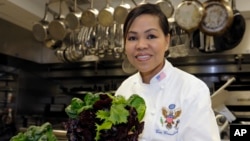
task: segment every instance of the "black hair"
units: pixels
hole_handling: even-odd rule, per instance
[[[135,19],[137,17],[141,15],[146,14],[154,15],[158,17],[159,17],[159,22],[160,26],[163,31],[164,35],[166,35],[166,37],[169,33],[169,23],[167,18],[158,5],[149,3],[145,3],[147,4],[142,4],[135,7],[129,12],[125,20],[124,24],[123,33],[124,41],[125,41],[128,31],[132,23]]]

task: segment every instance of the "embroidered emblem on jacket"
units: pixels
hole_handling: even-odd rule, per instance
[[[179,109],[175,109],[176,105],[174,104],[170,104],[168,107],[168,109],[164,107],[162,108],[162,112],[163,118],[161,118],[161,123],[163,127],[165,125],[167,129],[171,129],[173,128],[177,129],[178,127],[178,125],[180,121],[181,120],[177,119],[181,114],[181,110]]]

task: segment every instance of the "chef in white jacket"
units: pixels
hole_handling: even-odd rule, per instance
[[[165,59],[165,52],[168,51],[170,38],[169,31],[169,25],[167,19],[158,6],[154,4],[142,4],[132,9],[128,15],[124,25],[124,35],[125,53],[130,63],[139,71],[124,81],[116,91],[116,95],[122,95],[127,98],[133,94],[137,94],[144,98],[147,107],[143,121],[145,122],[143,131],[138,141],[220,141],[220,136],[214,113],[211,107],[210,92],[206,84],[202,81],[194,76],[183,71],[173,66],[169,61]]]

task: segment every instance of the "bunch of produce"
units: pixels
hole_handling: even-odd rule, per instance
[[[105,93],[97,94],[88,93],[81,99],[76,97],[71,99],[71,104],[66,107],[65,111],[69,117],[68,121],[64,124],[67,131],[67,137],[69,141],[137,141],[139,136],[142,131],[144,127],[144,123],[142,120],[144,116],[146,108],[145,101],[141,97],[135,94],[128,98],[130,99],[126,99],[122,96],[114,96],[110,94]]]
[[[48,122],[45,123],[40,126],[37,126],[33,125],[29,126],[25,132],[20,132],[15,136],[14,136],[9,140],[12,141],[57,141],[57,139],[55,135],[53,133],[52,125]]]

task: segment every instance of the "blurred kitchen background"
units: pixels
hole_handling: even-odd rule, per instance
[[[81,97],[87,92],[107,92],[114,93],[121,82],[136,71],[127,61],[123,55],[122,24],[117,22],[113,25],[105,27],[95,26],[83,26],[81,22],[78,28],[70,29],[67,27],[65,36],[59,36],[60,30],[54,29],[58,35],[55,35],[58,40],[47,39],[48,35],[42,33],[34,29],[34,25],[38,22],[43,20],[46,14],[46,20],[50,23],[60,16],[64,18],[71,12],[79,11],[83,13],[91,7],[91,1],[85,0],[0,0],[0,118],[0,139],[7,139],[12,136],[21,128],[31,125],[40,125],[46,121],[52,122],[54,128],[60,130],[64,130],[63,122],[67,120],[67,116],[63,109],[70,103],[72,97]],[[174,12],[169,18],[171,26],[171,42],[169,52],[165,57],[177,67],[195,75],[204,81],[210,87],[211,95],[222,87],[232,76],[236,79],[224,88],[223,92],[227,94],[227,99],[222,102],[236,117],[233,123],[250,124],[250,39],[250,9],[248,0],[235,0],[235,4],[236,8],[244,18],[245,26],[242,26],[237,29],[244,33],[235,43],[229,43],[230,48],[223,48],[221,42],[215,42],[222,37],[215,35],[208,35],[214,39],[213,45],[202,42],[200,36],[207,37],[201,31],[195,30],[191,34],[180,28],[175,21]],[[96,9],[100,11],[106,7],[107,1],[110,7],[115,8],[121,4],[122,0],[93,0],[92,9]],[[141,2],[141,0],[124,0],[124,2],[132,7]],[[182,0],[168,0],[173,6],[175,11]],[[229,135],[228,125],[221,133],[221,137],[227,139]],[[147,0],[145,2],[156,3],[156,0]],[[198,1],[204,4],[205,0]],[[231,7],[231,0],[228,1]],[[46,41],[42,39],[46,37]]]

